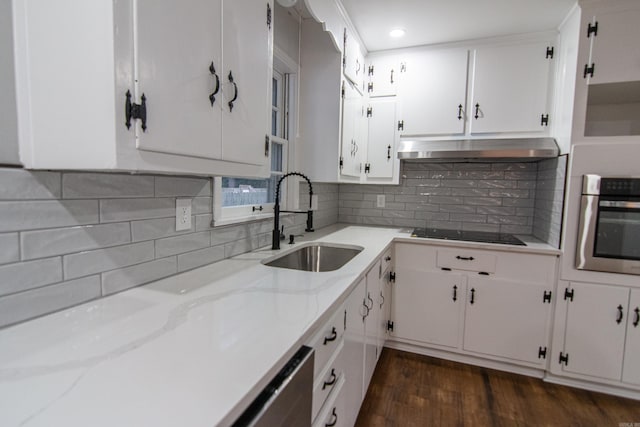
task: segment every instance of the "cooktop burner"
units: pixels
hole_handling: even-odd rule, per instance
[[[487,243],[505,244],[514,245],[526,246],[526,244],[511,234],[507,234],[494,232],[469,231],[427,228],[416,228],[412,233],[412,237],[432,238],[436,239],[453,240],[467,241]]]

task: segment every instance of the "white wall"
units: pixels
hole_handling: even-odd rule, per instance
[[[0,76],[3,76],[0,80],[0,163],[5,164],[19,164],[19,160],[17,126],[16,103],[14,84],[14,74],[12,14],[11,1],[2,1],[0,4],[0,59]]]

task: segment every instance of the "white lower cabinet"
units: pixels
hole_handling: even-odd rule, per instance
[[[554,349],[554,359],[551,370],[555,374],[593,381],[603,381],[611,385],[640,386],[640,301],[640,290],[623,287],[590,283],[569,282],[559,289],[564,295],[557,305],[555,334],[559,349]]]
[[[448,248],[415,244],[395,244],[395,282],[392,297],[393,340],[419,346],[502,361],[534,368],[545,368],[557,256],[495,251]]]

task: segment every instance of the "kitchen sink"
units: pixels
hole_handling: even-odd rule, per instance
[[[352,245],[347,245],[319,242],[315,242],[302,245],[291,251],[263,261],[262,263],[266,266],[314,272],[324,272],[337,270],[343,266],[364,249],[363,247]]]

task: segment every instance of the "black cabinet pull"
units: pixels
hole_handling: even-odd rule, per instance
[[[238,87],[234,80],[233,75],[232,77],[232,73],[230,70],[228,78],[230,82],[234,85],[234,96],[228,103],[229,108],[231,113],[234,106],[234,102],[237,100],[238,96]]]
[[[463,108],[461,104],[458,107],[458,117],[457,115],[458,120],[461,120],[462,118],[462,108]]]
[[[388,145],[387,150],[387,160],[390,160],[391,158],[391,145]]]
[[[324,381],[322,389],[324,390],[325,388],[329,386],[333,386],[336,383],[337,377],[335,373],[335,370],[332,368],[330,377],[329,381]]]
[[[475,301],[475,289],[473,288],[471,289],[471,293],[470,304],[472,304],[473,305]]]
[[[381,300],[380,306],[381,310],[384,304],[385,300],[385,299],[383,294],[381,290],[380,294]]]
[[[394,75],[394,70],[392,69],[390,73],[390,83],[393,84],[394,82],[393,73]]]
[[[329,337],[325,337],[324,340],[323,345],[325,345],[329,342],[335,341],[337,338],[337,332],[335,327],[332,327],[331,335]]]
[[[619,324],[622,322],[624,316],[623,315],[623,309],[622,305],[620,305],[617,307],[618,313],[618,315],[616,319],[616,323]]]
[[[370,311],[373,308],[374,304],[374,302],[370,295],[369,291],[367,294],[367,300],[368,300],[371,302],[371,306],[367,305],[367,307]]]
[[[479,104],[478,102],[475,106],[475,119],[478,119],[479,117]]]
[[[214,91],[209,95],[209,99],[212,107],[214,106],[215,100],[215,95],[219,92],[220,86],[220,82],[219,77],[216,72],[215,69],[213,61],[212,61],[209,67],[210,74],[214,76],[216,81]]]
[[[334,407],[332,412],[333,420],[332,422],[328,423],[325,424],[325,427],[332,427],[336,425],[338,420],[338,416],[336,412],[336,408]]]
[[[385,256],[385,261],[390,261],[391,259],[390,255],[389,257],[388,255],[386,258]]]
[[[362,305],[366,311],[362,316],[363,322],[365,321],[366,317],[368,317],[370,310],[370,309],[366,303],[366,299],[363,299],[363,301]]]
[[[454,302],[457,301],[457,285],[454,285],[453,288],[453,300]]]
[[[634,311],[635,315],[635,319],[633,323],[633,326],[637,328],[640,323],[640,308],[636,307]]]
[[[473,261],[474,259],[474,257],[468,257],[456,256],[456,259],[466,261]]]

